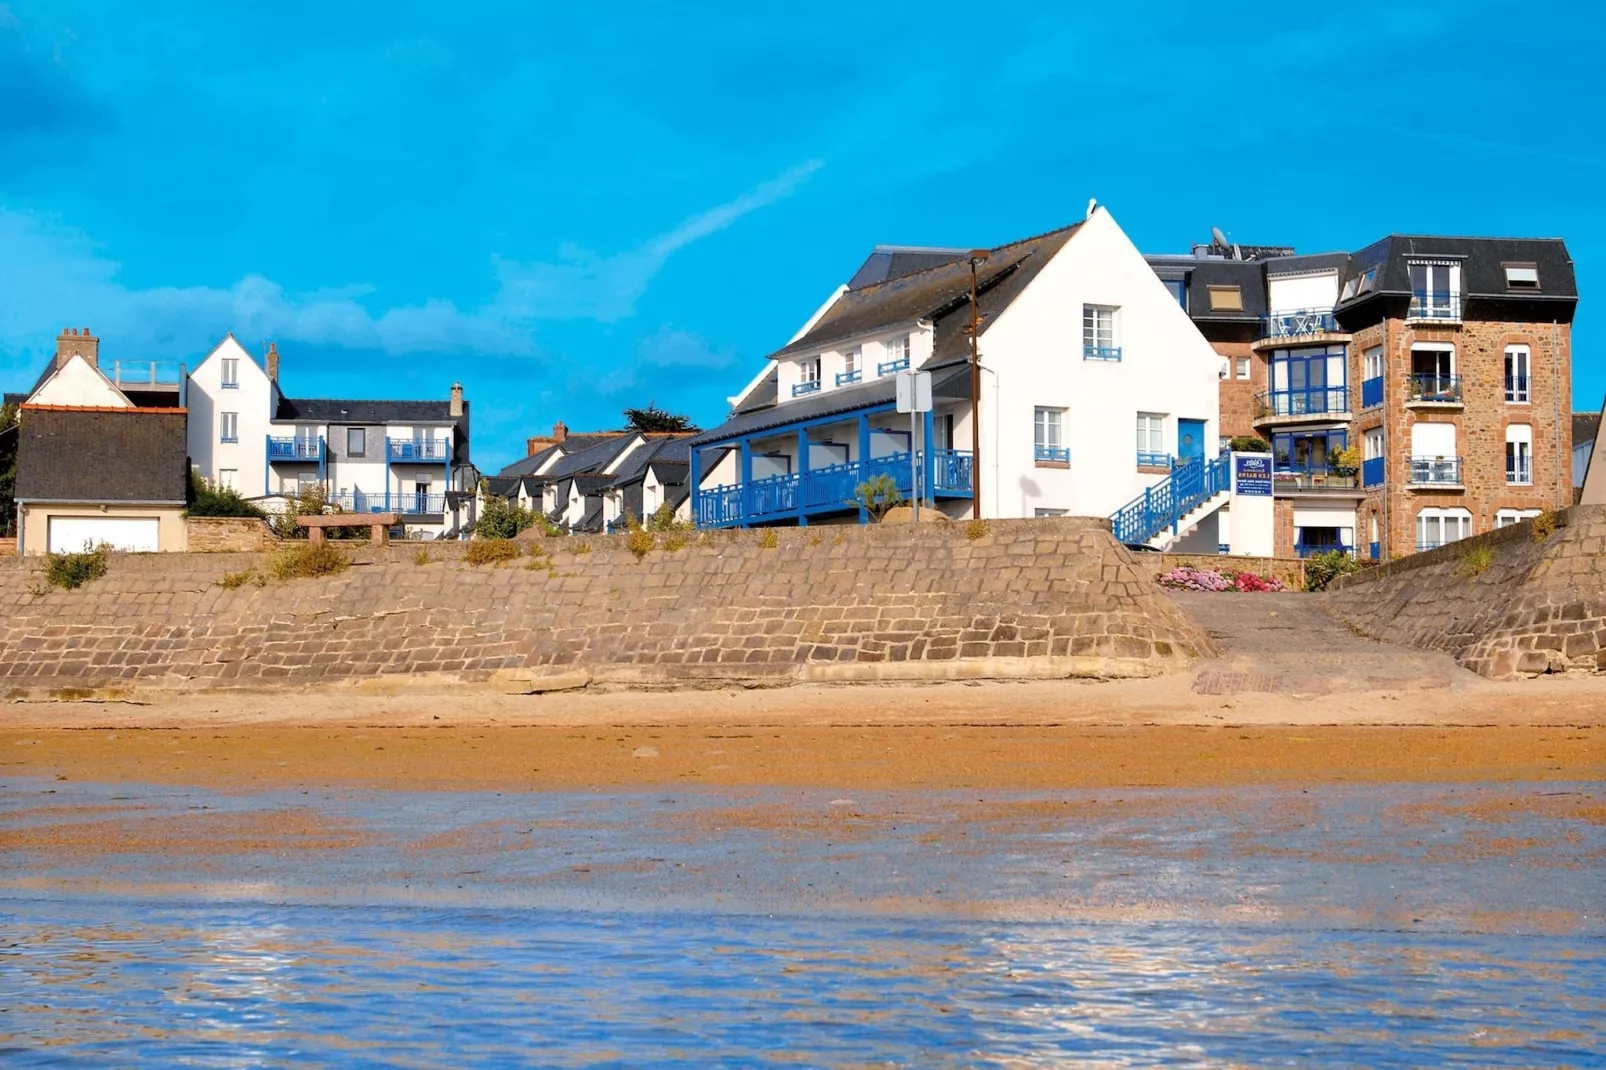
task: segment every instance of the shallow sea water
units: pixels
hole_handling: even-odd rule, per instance
[[[1161,1066],[1606,1066],[1606,834],[1598,785],[1000,794],[709,791],[558,794],[295,792],[230,795],[166,787],[11,782],[0,786],[0,829],[9,844],[0,876],[0,1064],[8,1066]],[[111,851],[88,835],[113,817],[124,831]],[[178,850],[150,831],[195,837]]]

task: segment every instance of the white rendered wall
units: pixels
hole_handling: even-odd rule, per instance
[[[1243,457],[1260,459],[1264,462],[1269,477],[1273,459],[1271,453],[1255,454],[1235,454],[1231,473],[1233,494],[1230,500],[1230,519],[1223,526],[1221,541],[1229,545],[1229,553],[1242,556],[1270,557],[1275,555],[1275,498],[1271,495],[1246,495],[1238,493],[1238,478],[1236,458]]]
[[[51,375],[28,400],[28,404],[80,407],[131,408],[131,403],[99,371],[80,355],[74,355]]]
[[[271,383],[264,371],[230,334],[188,376],[187,396],[188,418],[188,450],[192,467],[208,480],[217,481],[220,469],[233,469],[238,473],[235,484],[245,497],[252,498],[279,492],[278,479],[269,484],[266,458],[267,436],[290,433],[273,428],[271,423],[273,400]],[[237,443],[220,442],[220,413],[237,412]],[[222,388],[222,362],[226,357],[238,360],[238,388]]]
[[[1165,414],[1164,448],[1176,453],[1178,418],[1203,420],[1207,459],[1219,435],[1219,357],[1107,211],[1100,207],[982,336],[982,513],[993,518],[1030,517],[1037,508],[1067,509],[1071,515],[1107,516],[1164,477],[1136,471],[1136,416],[1139,411]],[[1124,356],[1120,362],[1083,360],[1083,304],[1118,306],[1117,339]],[[1033,414],[1038,405],[1064,408],[1063,440],[1072,453],[1069,469],[1037,468],[1034,455]],[[969,431],[956,426],[960,449],[969,449]]]
[[[1269,311],[1276,312],[1309,309],[1330,309],[1335,306],[1338,294],[1338,276],[1336,270],[1328,273],[1287,277],[1272,276],[1268,278],[1268,295]]]

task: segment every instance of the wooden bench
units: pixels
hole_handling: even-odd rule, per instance
[[[371,531],[371,542],[376,545],[388,545],[390,528],[400,522],[400,513],[388,513],[310,515],[297,517],[298,525],[307,529],[310,543],[320,544],[325,541],[327,528],[351,528],[369,527]]]

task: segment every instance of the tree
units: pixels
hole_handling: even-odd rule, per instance
[[[627,408],[622,412],[627,421],[626,430],[648,433],[692,433],[699,430],[686,416],[672,413],[657,407],[651,400],[645,408]]]
[[[855,487],[854,497],[848,504],[858,506],[866,511],[873,523],[879,523],[890,509],[901,504],[904,500],[894,481],[888,474],[881,473]]]
[[[535,524],[539,518],[535,512],[524,508],[502,496],[489,492],[487,484],[481,482],[483,507],[473,527],[476,537],[488,539],[509,539]]]
[[[0,410],[0,533],[11,533],[15,520],[15,502],[14,498],[17,469],[17,451],[20,435],[18,420],[18,406],[14,403],[6,403]]]
[[[239,494],[237,490],[209,482],[192,469],[190,475],[190,485],[187,515],[195,517],[231,517],[266,518],[265,511]]]

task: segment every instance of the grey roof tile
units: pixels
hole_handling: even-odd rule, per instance
[[[40,409],[23,409],[19,432],[16,498],[20,500],[110,502],[186,502],[188,492],[187,415],[181,412]]]

